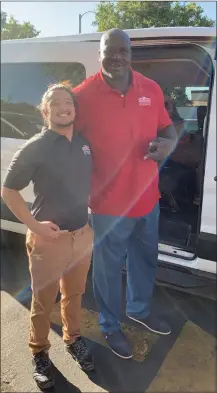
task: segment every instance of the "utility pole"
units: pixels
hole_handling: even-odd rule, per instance
[[[95,14],[95,12],[93,11],[88,11],[82,14],[79,14],[79,34],[81,34],[82,30],[82,17],[86,14],[91,13]]]
[[[79,15],[79,34],[81,34],[81,24],[82,16],[84,15],[80,14]]]

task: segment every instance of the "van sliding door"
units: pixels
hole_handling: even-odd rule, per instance
[[[156,81],[161,87],[164,93],[166,107],[169,112],[168,100],[172,105],[173,109],[170,114],[179,136],[180,141],[175,152],[170,156],[168,161],[160,168],[160,189],[162,197],[160,203],[161,207],[160,224],[160,237],[159,252],[165,255],[170,255],[191,261],[195,258],[197,241],[200,225],[201,206],[203,202],[203,208],[201,225],[208,225],[211,234],[215,229],[215,211],[207,213],[207,209],[215,204],[216,193],[214,177],[216,154],[216,132],[215,128],[216,120],[214,109],[216,104],[214,96],[212,102],[211,117],[209,131],[209,142],[207,148],[206,171],[204,189],[202,193],[203,176],[200,171],[204,169],[204,158],[206,150],[207,131],[205,117],[209,112],[211,93],[216,90],[212,86],[213,63],[209,52],[201,46],[184,42],[161,42],[159,38],[153,45],[149,42],[135,43],[132,48],[132,68],[147,77]],[[181,131],[177,127],[177,117],[182,124]],[[206,177],[209,172],[209,181]],[[213,157],[208,159],[208,155]],[[210,131],[212,135],[210,140]]]
[[[212,92],[210,111],[206,120],[208,129],[206,155],[204,171],[204,177],[203,196],[201,220],[200,232],[199,234],[197,248],[197,256],[202,259],[217,262],[217,252],[216,217],[216,178],[217,173],[216,162],[216,72],[214,78],[214,82]]]

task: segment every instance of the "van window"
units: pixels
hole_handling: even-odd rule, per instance
[[[41,131],[42,127],[42,120],[40,119],[35,118],[31,115],[19,114],[1,111],[1,137],[11,138],[28,139],[32,136]]]
[[[185,133],[193,137],[198,133],[202,132],[208,104],[212,68],[207,58],[206,57],[202,58],[202,65],[198,64],[190,58],[181,58],[182,53],[180,48],[180,60],[178,57],[179,53],[175,52],[176,58],[167,58],[166,57],[170,55],[172,57],[172,52],[170,53],[165,49],[165,59],[152,59],[138,62],[136,61],[133,62],[133,68],[148,77],[156,81],[161,87],[164,93],[166,106],[168,103],[168,99],[173,102],[176,112],[184,122]]]
[[[1,137],[14,138],[23,138],[23,134],[18,131],[17,131],[16,127],[14,127],[11,123],[3,121],[5,120],[1,118]]]
[[[37,108],[44,93],[49,85],[57,82],[68,81],[74,86],[80,84],[86,77],[86,70],[82,63],[5,63],[1,65],[1,117],[10,123],[18,129],[24,134],[24,138],[28,139],[29,138],[41,129],[43,122],[40,114]],[[9,131],[10,127],[6,129],[6,123],[5,121],[2,133],[7,134],[7,137],[12,137],[13,131]],[[16,132],[17,137],[22,138],[21,134]]]

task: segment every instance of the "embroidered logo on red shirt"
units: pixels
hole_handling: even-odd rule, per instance
[[[140,106],[151,106],[151,99],[147,97],[143,96],[144,97],[140,97],[138,100]]]

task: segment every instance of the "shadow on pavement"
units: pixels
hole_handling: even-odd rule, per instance
[[[186,321],[191,321],[206,332],[212,335],[216,335],[216,319],[215,302],[211,300],[184,293],[168,288],[160,286],[155,287],[152,307],[153,311],[160,315],[163,310],[164,315],[172,327],[172,334],[168,336],[160,336],[152,347],[144,361],[140,362],[133,360],[128,361],[120,359],[113,354],[108,348],[94,342],[88,341],[95,360],[96,368],[96,372],[89,374],[88,377],[97,385],[109,392],[143,392],[147,390],[160,368],[170,350],[176,341]],[[1,289],[7,292],[19,301],[22,305],[29,309],[31,300],[30,277],[28,271],[28,261],[22,244],[17,247],[9,249],[1,249]],[[55,392],[70,392],[75,393],[80,391],[75,387],[63,377],[63,376],[56,368],[56,385]],[[92,288],[91,271],[88,278],[86,293],[83,300],[83,307],[89,310],[97,311],[93,296]],[[124,313],[124,308],[125,300],[123,295],[123,309],[122,322],[135,326],[137,324],[127,319]],[[62,336],[61,327],[52,323],[52,328],[58,335]],[[125,285],[125,276],[123,279]]]
[[[52,363],[54,371],[55,377],[55,386],[53,389],[47,390],[46,391],[46,392],[57,393],[62,393],[60,392],[69,393],[80,393],[81,391],[64,377],[62,373],[57,369],[53,363]]]
[[[146,359],[142,362],[138,362],[132,359],[128,360],[124,360],[114,355],[108,348],[104,346],[86,339],[87,343],[94,358],[94,362],[96,367],[96,371],[88,374],[89,379],[94,383],[109,392],[145,392],[149,386],[159,370],[168,352],[172,347],[183,325],[179,325],[181,321],[178,321],[176,328],[170,336],[162,338],[159,338],[156,345],[153,346]],[[58,325],[52,324],[52,328],[57,334],[61,335],[61,327]]]

